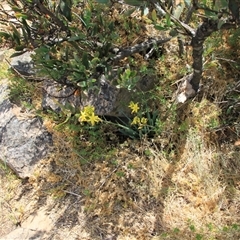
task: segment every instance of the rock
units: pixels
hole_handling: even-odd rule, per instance
[[[79,94],[75,94],[75,89],[71,87],[65,86],[58,84],[51,80],[45,81],[44,86],[42,105],[44,110],[49,109],[58,112],[61,110],[61,106],[65,106],[70,105],[74,108],[81,110],[85,106],[90,105],[95,107],[95,111],[96,115],[105,116],[124,117],[130,114],[130,110],[128,107],[130,101],[140,101],[139,97],[138,92],[139,91],[144,92],[149,90],[153,88],[154,84],[154,78],[145,77],[141,79],[137,85],[137,91],[130,91],[126,89],[122,88],[118,88],[105,79],[106,78],[102,75],[99,81],[99,86],[86,92],[82,92]]]
[[[0,240],[17,240],[22,239],[20,240],[26,239],[39,240],[44,239],[48,239],[49,235],[51,235],[50,231],[52,230],[54,226],[54,222],[51,218],[48,213],[49,210],[43,207],[42,207],[35,212],[26,219],[21,225],[21,227],[19,227],[14,230],[2,238],[0,238]]]
[[[50,133],[44,128],[41,119],[29,113],[22,112],[21,108],[11,103],[8,96],[8,80],[1,80],[0,91],[0,138],[1,160],[7,164],[20,178],[25,178],[30,176],[34,170],[35,164],[45,157],[49,151],[49,147],[52,143],[52,137]]]
[[[194,97],[196,94],[196,92],[193,88],[190,82],[192,78],[193,74],[190,74],[180,79],[181,82],[177,91],[176,96],[176,102],[178,103],[182,103],[186,102],[189,98]]]
[[[107,81],[101,81],[99,88],[92,89],[87,92],[82,92],[79,94],[75,94],[76,89],[58,84],[51,80],[46,80],[43,85],[44,89],[43,94],[42,106],[44,110],[49,109],[54,111],[59,112],[63,106],[71,105],[73,107],[80,110],[85,106],[90,105],[95,107],[95,113],[98,115],[119,115],[119,108],[120,102],[118,102],[118,106],[116,106],[117,97],[120,93],[120,89],[110,85]]]
[[[56,112],[60,112],[62,108],[63,107],[69,105],[70,105],[75,108],[79,107],[81,104],[81,97],[76,95],[75,93],[76,89],[72,87],[64,86],[55,82],[52,80],[45,80],[43,84],[43,91],[42,106],[43,110],[52,110]]]
[[[28,52],[28,51],[18,56],[11,58],[11,66],[17,70],[17,71],[23,75],[28,75],[26,76],[33,75],[36,73],[36,72],[34,68],[34,63],[31,56],[35,52]]]
[[[11,232],[7,235],[2,238],[0,238],[0,240],[25,240],[23,239],[30,240],[40,240],[44,238],[42,238],[45,233],[45,232],[33,230],[31,229],[27,229],[20,227]]]

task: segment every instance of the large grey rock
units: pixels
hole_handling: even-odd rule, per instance
[[[98,88],[93,89],[86,92],[81,92],[78,94],[75,93],[76,89],[72,87],[63,86],[51,80],[46,80],[43,85],[43,93],[42,106],[44,110],[49,109],[58,112],[65,106],[70,105],[74,108],[80,110],[85,106],[90,105],[95,107],[95,113],[98,115],[119,115],[119,114],[120,108],[116,106],[117,97],[119,94],[120,90],[113,86],[112,86],[107,82],[101,82]],[[118,101],[118,106],[120,103]]]
[[[99,80],[99,84],[94,88],[87,91],[81,92],[79,94],[75,94],[75,89],[73,87],[63,86],[51,80],[45,81],[43,85],[43,94],[42,105],[43,109],[50,109],[54,111],[59,112],[63,106],[71,105],[74,108],[80,110],[85,106],[89,105],[94,106],[96,115],[105,116],[123,117],[130,114],[130,110],[128,107],[130,101],[141,101],[140,97],[139,92],[145,92],[151,90],[154,86],[154,78],[149,77],[145,77],[141,79],[137,85],[137,91],[130,91],[126,89],[122,88],[118,88],[109,81],[104,78],[106,77],[102,76]]]
[[[34,167],[37,162],[45,157],[49,151],[49,147],[52,143],[52,139],[51,135],[43,126],[41,119],[29,113],[22,112],[21,108],[11,103],[8,96],[8,80],[1,80],[0,91],[0,147],[1,151],[0,160],[4,161],[19,177],[24,178],[29,177],[32,173],[34,171]]]

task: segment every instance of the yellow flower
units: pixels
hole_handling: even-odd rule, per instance
[[[99,122],[102,121],[100,118],[93,113],[89,116],[88,122],[90,122],[92,126],[96,125],[94,124]]]
[[[143,117],[141,119],[141,124],[146,125],[147,123],[147,118]]]
[[[86,112],[84,111],[82,111],[78,120],[81,122],[89,121],[87,119],[88,116]]]
[[[92,114],[92,112],[93,114],[95,109],[94,106],[87,106],[83,108],[85,109],[83,110],[88,116]]]
[[[138,125],[139,125],[138,129],[142,129],[147,123],[147,118],[142,117],[140,120]]]
[[[139,109],[138,103],[135,103],[131,101],[129,105],[129,108],[133,111],[130,113],[137,113]]]
[[[147,123],[147,118],[142,117],[142,118],[137,117],[139,116],[135,116],[132,121],[131,125],[138,125],[138,129],[142,129]]]
[[[132,121],[131,125],[135,125],[133,124],[138,125],[140,122],[140,118],[137,116],[136,115]]]
[[[91,123],[92,126],[94,126],[96,122],[97,123],[101,121],[102,121],[99,117],[94,114],[94,112],[95,108],[92,106],[86,106],[80,113],[79,121],[82,122],[87,122]]]

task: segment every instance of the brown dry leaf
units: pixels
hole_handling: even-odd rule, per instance
[[[56,183],[56,182],[60,182],[62,179],[62,177],[53,173],[50,173],[50,174],[46,176],[46,180],[49,182]]]
[[[212,211],[216,208],[217,204],[217,203],[216,199],[212,198],[210,199],[208,199],[205,203],[205,205],[208,211]]]

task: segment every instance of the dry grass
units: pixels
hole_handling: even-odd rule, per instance
[[[34,188],[40,205],[45,198],[45,204],[54,197],[50,204],[57,206],[59,213],[55,225],[63,231],[54,235],[56,239],[63,239],[68,235],[73,239],[192,239],[236,239],[240,236],[239,227],[239,174],[240,165],[236,147],[231,144],[226,143],[221,146],[211,141],[206,131],[202,131],[204,125],[207,130],[206,112],[197,112],[186,120],[192,124],[178,144],[182,149],[181,153],[173,158],[168,154],[160,149],[159,144],[149,141],[130,141],[126,142],[104,156],[100,153],[98,158],[91,159],[91,151],[83,157],[87,160],[81,163],[81,158],[71,150],[71,143],[68,137],[62,133],[54,131],[55,146],[51,157],[40,164],[34,176],[29,180],[29,184]],[[209,118],[216,118],[219,114],[211,115],[213,109],[209,108]],[[202,107],[206,108],[207,100],[204,100]],[[50,128],[53,127],[50,122],[46,125]],[[195,103],[191,108],[196,109]],[[65,208],[64,212],[59,210]],[[67,208],[66,204],[70,204]]]
[[[20,206],[16,203],[12,204],[11,199],[13,199],[16,193],[16,189],[21,186],[21,181],[8,169],[4,163],[1,163],[0,168],[0,212],[1,210],[0,220],[1,224],[0,225],[0,236],[3,236],[13,229],[12,228],[17,224],[17,223],[21,217],[21,214],[19,210],[18,212]],[[3,159],[0,160],[4,161]]]
[[[182,154],[177,161],[172,162],[157,146],[148,141],[127,143],[111,154],[109,158],[97,159],[93,162],[85,164],[80,164],[80,159],[72,153],[69,144],[62,134],[55,135],[55,146],[51,157],[40,164],[35,174],[23,188],[28,200],[31,199],[31,209],[24,208],[22,219],[26,218],[30,212],[34,212],[38,207],[44,204],[57,213],[56,218],[56,227],[53,239],[63,239],[68,235],[72,239],[136,239],[194,239],[198,236],[202,239],[239,239],[240,233],[237,224],[239,224],[239,173],[240,165],[236,147],[226,144],[220,148],[214,144],[205,143],[203,133],[191,127],[186,135],[186,142],[182,146]],[[9,190],[5,184],[4,193],[9,192],[13,210],[16,208],[16,202],[18,185]],[[13,180],[9,178],[4,180],[12,184]],[[21,202],[27,202],[22,197]],[[61,227],[61,233],[56,231]]]

